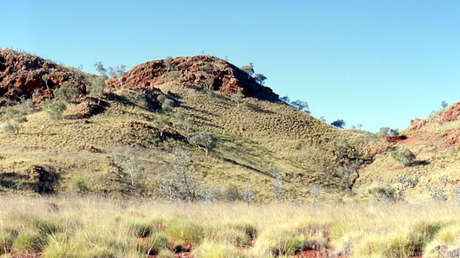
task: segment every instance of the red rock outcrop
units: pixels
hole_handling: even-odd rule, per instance
[[[50,98],[54,89],[67,83],[71,83],[77,87],[82,94],[85,93],[85,86],[86,82],[83,73],[72,70],[36,56],[7,49],[0,49],[0,106],[4,106],[18,101],[22,98],[31,98],[34,93],[36,94],[35,102],[39,102],[45,98]]]
[[[121,81],[123,87],[134,89],[148,88],[153,89],[160,85],[174,80],[178,81],[181,85],[201,88],[208,84],[215,90],[219,90],[228,95],[240,92],[248,96],[269,100],[277,100],[278,96],[270,88],[262,86],[246,73],[235,66],[221,59],[210,56],[201,55],[199,56],[171,58],[169,59],[151,61],[140,64],[123,74]],[[120,80],[116,79],[110,79],[107,83],[109,86],[116,89],[120,88]]]
[[[451,121],[460,120],[460,101],[452,105],[445,110],[442,115],[441,121]]]

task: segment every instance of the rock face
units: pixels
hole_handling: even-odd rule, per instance
[[[460,120],[460,101],[456,103],[447,108],[444,112],[442,116],[441,121],[451,121]]]
[[[85,86],[86,82],[84,74],[58,65],[50,61],[31,55],[7,49],[0,49],[0,106],[5,106],[17,102],[22,98],[29,99],[35,93],[34,102],[39,102],[43,99],[53,97],[52,93],[54,89],[68,83],[70,83],[77,87],[82,94],[85,93]]]
[[[270,88],[262,86],[246,73],[235,66],[221,59],[215,57],[203,55],[199,56],[170,58],[162,60],[155,60],[140,64],[125,73],[121,79],[111,79],[106,83],[111,87],[117,89],[121,86],[133,89],[148,88],[153,89],[160,85],[174,80],[185,86],[202,88],[208,86],[212,87],[213,90],[218,90],[228,95],[240,92],[247,96],[273,101],[278,100],[278,95],[274,93]]]

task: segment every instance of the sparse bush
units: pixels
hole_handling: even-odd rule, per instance
[[[239,92],[237,93],[236,93],[232,95],[231,96],[231,100],[235,102],[236,104],[237,102],[237,106],[239,106],[242,99],[245,97],[243,93]]]
[[[53,92],[54,97],[59,100],[67,102],[75,102],[78,97],[80,93],[76,85],[72,83],[66,83],[60,87],[55,89]]]
[[[396,160],[402,164],[406,167],[412,165],[415,160],[416,156],[410,150],[406,148],[400,148],[391,152],[391,156]]]
[[[67,107],[65,103],[59,100],[48,100],[44,102],[42,102],[42,108],[48,115],[51,120],[60,120],[63,118],[62,115],[64,111],[65,111]]]
[[[216,147],[216,144],[217,140],[211,133],[207,132],[200,132],[193,134],[188,138],[188,142],[191,144],[196,146],[204,150],[207,156],[209,151]]]

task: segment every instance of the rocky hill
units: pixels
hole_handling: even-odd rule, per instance
[[[390,149],[408,149],[416,156],[415,160],[410,164],[405,166],[395,160],[389,151],[377,155],[374,163],[367,167],[361,171],[361,176],[357,183],[357,188],[361,188],[362,192],[366,192],[369,187],[374,187],[377,185],[390,185],[397,189],[405,189],[406,195],[414,199],[454,199],[460,197],[460,102],[458,102],[442,110],[435,112],[426,119],[415,119],[411,121],[411,125],[396,138],[391,138],[388,147]]]
[[[89,75],[78,70],[58,65],[51,61],[43,59],[39,57],[8,49],[0,49],[0,106],[10,105],[19,102],[21,98],[30,99],[34,93],[37,98],[33,100],[39,102],[45,98],[50,98],[54,89],[65,84],[72,84],[81,94],[85,94],[85,87]]]
[[[275,198],[311,200],[319,198],[367,198],[370,188],[398,185],[416,178],[416,184],[405,191],[410,198],[422,190],[429,196],[426,186],[439,186],[441,181],[455,182],[458,177],[459,157],[458,139],[459,117],[458,103],[445,110],[439,115],[426,120],[416,120],[400,137],[392,139],[361,131],[348,131],[335,128],[278,100],[278,96],[269,88],[258,83],[254,78],[230,63],[215,57],[207,56],[181,57],[150,61],[137,65],[120,76],[105,80],[105,93],[98,99],[86,95],[96,81],[105,77],[87,74],[76,69],[62,66],[35,56],[10,50],[0,50],[0,90],[2,107],[0,111],[3,127],[18,113],[25,115],[15,130],[0,131],[0,192],[21,192],[29,194],[54,193],[96,193],[111,196],[137,195],[164,198],[173,192],[184,196],[184,189],[192,188],[197,191],[188,194],[197,198],[241,198],[251,196],[261,201]],[[68,103],[61,120],[53,120],[48,111],[37,104],[47,98],[54,98],[54,90],[64,86],[74,88],[78,98]],[[393,150],[407,148],[416,154],[416,162],[408,166],[401,165],[392,155]],[[192,185],[184,186],[176,179],[185,173]],[[446,194],[452,197],[453,184],[449,183]],[[32,106],[23,105],[24,99],[32,99]],[[234,99],[235,93],[243,93],[242,97]]]

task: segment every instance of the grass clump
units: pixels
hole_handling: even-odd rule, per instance
[[[431,241],[432,241],[437,232],[442,228],[442,224],[437,222],[420,222],[415,224],[409,229],[382,235],[373,235],[372,237],[368,237],[358,249],[359,255],[365,256],[382,255],[385,257],[411,257],[421,255],[425,246]]]
[[[162,221],[158,220],[154,220],[150,222],[142,221],[131,222],[128,226],[130,232],[136,237],[141,238],[145,238],[150,236],[155,233],[159,232],[159,227],[161,227],[162,223]]]
[[[192,245],[197,244],[203,239],[204,235],[204,228],[200,225],[194,223],[190,221],[181,219],[175,219],[170,221],[167,226],[164,232],[167,237],[173,242],[177,245]]]
[[[29,232],[25,231],[27,232],[20,232],[16,238],[15,239],[12,245],[12,251],[15,253],[29,254],[33,253],[37,253],[43,250],[47,243],[47,236],[39,233],[37,232]]]
[[[17,232],[13,231],[1,230],[0,233],[0,255],[8,253],[11,251],[13,244],[14,241],[17,236]]]
[[[204,241],[193,253],[196,257],[209,258],[242,258],[247,257],[247,256],[238,251],[239,250],[235,247],[227,244],[216,243],[211,241]]]
[[[166,249],[168,246],[168,242],[169,242],[166,236],[161,232],[157,232],[157,233],[152,234],[146,239],[142,239],[138,247],[138,251],[143,254],[153,255],[157,255],[159,254],[161,250]]]
[[[328,226],[314,223],[310,223],[308,224],[275,226],[260,233],[261,234],[256,240],[253,250],[255,255],[262,256],[275,256],[284,255],[289,256],[294,255],[298,252],[304,250],[319,250],[325,247],[325,243],[327,242],[327,227]]]

